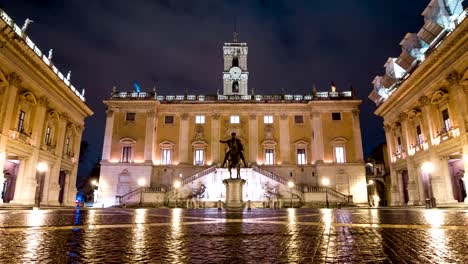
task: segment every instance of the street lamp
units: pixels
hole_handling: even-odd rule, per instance
[[[144,178],[140,178],[138,181],[138,185],[140,186],[140,197],[139,206],[142,207],[142,200],[143,190],[143,186],[147,185],[146,184],[146,180]]]
[[[43,178],[45,173],[48,169],[48,167],[47,163],[43,162],[39,162],[37,165],[37,170],[36,181],[37,181],[35,197],[36,206],[39,208],[42,197],[42,189],[41,187]]]
[[[426,200],[426,208],[432,207],[436,207],[436,200],[433,194],[430,174],[434,171],[434,166],[432,162],[427,161],[422,164],[421,169],[427,180],[428,188],[428,197]]]
[[[292,208],[292,198],[293,200],[292,187],[293,189],[295,185],[293,181],[288,181],[288,184],[287,182],[290,192],[291,196],[290,194],[290,208]]]
[[[96,203],[97,203],[98,199],[97,194],[98,196],[98,185],[99,185],[97,180],[95,179],[94,178],[91,182],[91,186],[92,185],[94,190],[93,191],[93,202]]]
[[[180,180],[176,180],[175,182],[174,180],[173,186],[175,190],[175,207],[177,207],[178,197],[178,188],[182,187],[181,186],[181,182]]]
[[[325,186],[326,194],[326,208],[329,208],[328,192],[328,187],[330,183],[330,180],[327,178],[323,178],[322,181],[321,180],[323,186]]]

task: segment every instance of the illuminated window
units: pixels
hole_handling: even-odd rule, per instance
[[[25,114],[24,110],[23,112],[21,109],[19,113],[18,126],[18,132],[21,132],[21,134],[24,130]]]
[[[230,116],[230,123],[233,124],[239,124],[240,122],[240,117],[236,115],[232,116]]]
[[[448,109],[444,109],[443,111],[442,109],[442,115],[444,126],[445,131],[449,131],[451,128],[451,123],[449,115]]]
[[[300,165],[305,165],[306,163],[306,150],[304,149],[297,149],[297,163]]]
[[[170,165],[171,163],[171,155],[172,157],[171,152],[173,152],[169,149],[163,149],[162,154],[162,159],[161,161],[162,165]]]
[[[273,124],[273,116],[271,115],[265,115],[264,118],[264,123],[267,124]]]
[[[65,153],[68,154],[70,153],[70,137],[67,136],[65,142]]]
[[[419,145],[423,143],[423,135],[421,130],[421,126],[419,124],[416,128],[417,140],[417,145]]]
[[[295,115],[294,118],[296,124],[302,124],[304,123],[304,119],[303,115]]]
[[[123,146],[122,149],[121,162],[128,163],[132,161],[132,146]]]
[[[265,165],[273,165],[274,163],[274,149],[265,149]]]
[[[45,136],[45,143],[46,145],[50,145],[51,141],[51,130],[50,126],[48,126],[46,127]]]
[[[196,115],[195,118],[195,123],[198,124],[204,124],[205,122],[205,116],[203,115]]]
[[[336,146],[335,148],[334,146],[335,162],[338,163],[344,163],[345,161],[345,148],[342,146]]]
[[[135,118],[136,114],[134,113],[126,113],[126,121],[135,121]]]
[[[195,152],[195,165],[204,165],[204,150],[202,149],[196,149]]]

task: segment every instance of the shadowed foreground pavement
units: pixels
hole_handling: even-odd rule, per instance
[[[52,263],[114,262],[173,263],[348,263],[468,263],[468,210],[410,209],[255,209],[251,211],[219,211],[215,209],[186,210],[182,209],[69,209],[65,210],[40,210],[0,211],[0,263],[19,263],[29,262]]]

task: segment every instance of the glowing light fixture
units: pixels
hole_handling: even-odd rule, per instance
[[[47,163],[43,162],[39,162],[37,165],[37,171],[41,173],[45,172],[46,170],[47,172],[48,167]]]
[[[421,170],[425,173],[429,173],[433,172],[434,168],[434,167],[433,163],[429,162],[424,162],[421,167]]]
[[[138,185],[141,187],[145,185],[146,184],[146,180],[144,178],[140,178],[138,181]]]
[[[295,186],[294,182],[290,181],[288,181],[288,183],[287,183],[289,188],[291,189]]]
[[[327,186],[330,184],[330,180],[327,178],[323,178],[321,181],[322,185]]]
[[[181,181],[177,180],[175,181],[174,181],[173,185],[175,189],[177,189],[181,187]]]

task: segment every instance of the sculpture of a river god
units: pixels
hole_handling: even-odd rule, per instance
[[[247,167],[243,153],[244,148],[241,142],[237,137],[236,139],[236,133],[233,132],[231,135],[232,137],[226,141],[220,140],[221,143],[223,143],[227,144],[229,148],[228,152],[226,152],[224,160],[221,167],[225,167],[226,161],[228,164],[228,170],[230,174],[230,178],[232,178],[232,169],[236,167],[237,174],[237,178],[240,179],[240,168],[241,164],[240,161],[242,160],[244,167]]]

